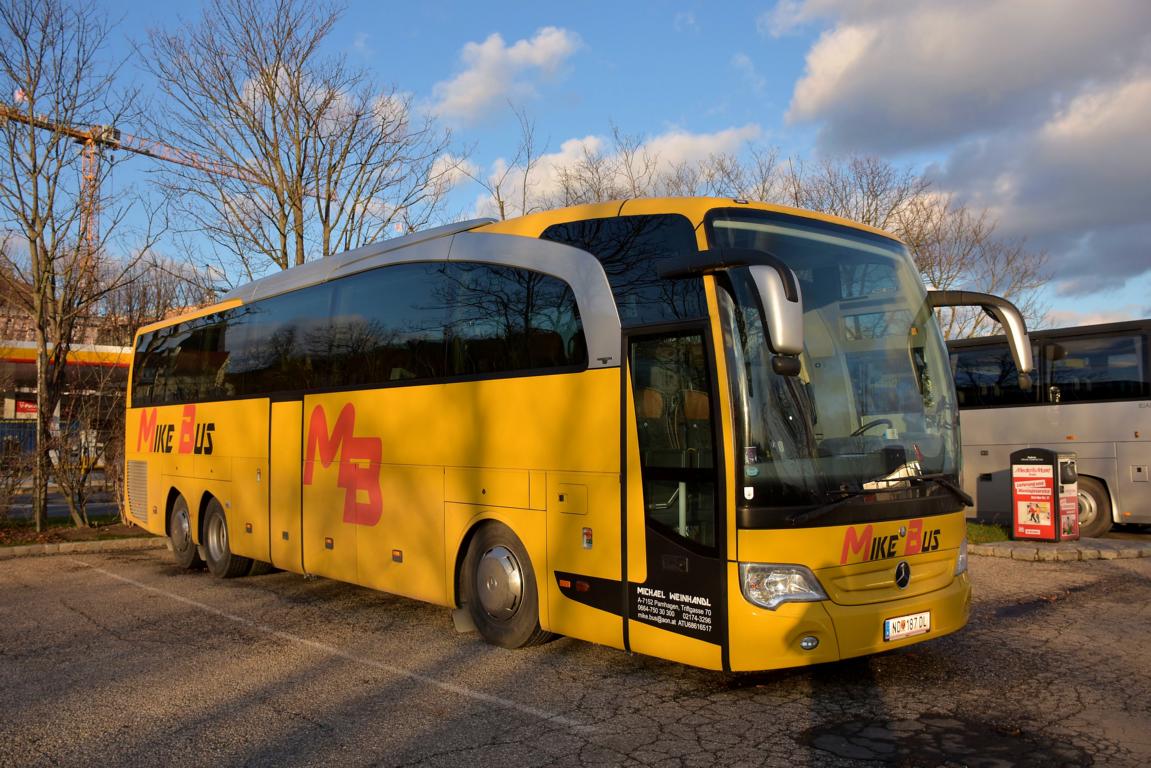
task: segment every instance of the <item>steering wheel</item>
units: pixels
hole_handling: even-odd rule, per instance
[[[878,426],[885,425],[888,427],[893,427],[893,423],[890,419],[884,418],[879,418],[861,425],[858,429],[851,433],[851,436],[860,436],[871,429]]]

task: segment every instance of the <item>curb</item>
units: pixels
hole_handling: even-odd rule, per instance
[[[1025,561],[1046,562],[1128,559],[1151,557],[1151,543],[1101,539],[1083,539],[1075,542],[1043,543],[1016,541],[1008,541],[969,545],[968,552],[972,555]]]
[[[11,547],[0,547],[0,560],[12,559],[22,557],[58,554],[90,554],[121,551],[162,549],[168,547],[168,539],[164,537],[141,537],[126,539],[115,539],[103,541],[68,542],[15,546]]]

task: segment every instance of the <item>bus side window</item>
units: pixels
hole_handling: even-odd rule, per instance
[[[952,349],[950,355],[959,406],[965,408],[1022,405],[1036,402],[1040,387],[1034,387],[1029,392],[1019,388],[1017,371],[1006,344],[995,345]]]
[[[1144,366],[1143,339],[1138,336],[1119,336],[1083,337],[1060,339],[1059,346],[1063,354],[1050,362],[1050,391],[1065,403],[1140,397],[1147,397],[1151,388]]]

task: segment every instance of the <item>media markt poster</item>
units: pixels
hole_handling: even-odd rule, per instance
[[[1056,540],[1053,505],[1054,499],[1054,474],[1053,467],[1049,465],[1015,465],[1012,469],[1012,485],[1014,508],[1015,538],[1039,538]]]

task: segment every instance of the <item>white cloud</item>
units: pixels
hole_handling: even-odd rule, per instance
[[[793,33],[809,19],[810,10],[802,0],[778,0],[775,6],[769,11],[762,13],[756,20],[758,33],[776,38]]]
[[[651,161],[657,173],[669,173],[679,166],[702,162],[715,155],[737,153],[747,144],[761,137],[762,130],[758,125],[748,124],[711,133],[695,133],[674,129],[648,139],[636,148],[635,155],[639,164]],[[534,166],[528,189],[529,207],[541,200],[547,200],[561,191],[561,181],[564,170],[573,168],[587,157],[604,156],[607,161],[606,166],[620,170],[624,158],[614,153],[614,143],[608,138],[590,135],[564,141],[558,151],[540,156]],[[503,179],[503,194],[513,200],[520,200],[524,182],[523,174],[514,172]],[[497,216],[496,205],[488,194],[477,196],[476,216]],[[502,178],[507,168],[507,160],[501,159],[492,164],[488,182],[494,184]],[[607,180],[622,185],[623,178]],[[519,209],[508,214],[520,214]]]
[[[519,40],[509,47],[499,33],[493,33],[481,43],[468,42],[460,54],[465,69],[453,78],[433,85],[433,113],[446,118],[466,121],[475,119],[493,108],[502,106],[508,98],[526,98],[535,94],[533,79],[554,76],[580,46],[580,40],[574,33],[555,27],[541,28],[530,40]]]
[[[1109,323],[1125,321],[1146,316],[1147,311],[1145,307],[1134,304],[1123,304],[1106,310],[1090,311],[1081,311],[1073,309],[1050,310],[1044,318],[1043,326],[1050,328],[1063,328],[1077,326]]]
[[[476,165],[466,158],[456,157],[448,152],[437,157],[432,165],[430,176],[437,180],[438,188],[441,192],[445,192],[466,182],[479,174],[480,170]]]
[[[761,95],[766,87],[766,80],[758,71],[754,63],[747,54],[741,52],[735,54],[732,58],[731,63],[734,68],[739,72],[752,91]]]
[[[1146,218],[1151,202],[1151,133],[1146,129],[1151,116],[1151,74],[1088,89],[1049,116],[1045,123],[1030,131],[1020,131],[991,140],[972,141],[954,150],[938,181],[979,206],[990,207],[999,222],[999,231],[1008,236],[1026,236],[1034,246],[1051,252],[1060,295],[1079,295],[1117,288],[1133,277],[1151,272],[1151,222]]]
[[[817,126],[822,151],[904,155],[929,151],[941,155],[936,187],[997,215],[1000,235],[1027,238],[1030,248],[1049,251],[1058,295],[1080,295],[1118,288],[1140,274],[1151,274],[1151,183],[1151,1],[1115,0],[1088,9],[1076,0],[1046,0],[1042,4],[1000,0],[787,0],[760,21],[779,33],[817,21],[827,26],[808,52],[805,75],[797,82],[788,113],[789,121]]]
[[[876,151],[930,147],[976,132],[984,133],[1002,129],[1074,95],[1087,85],[1125,75],[1136,61],[1151,59],[1151,4],[1143,0],[1114,0],[1088,15],[1079,0],[1047,0],[1038,13],[1035,4],[1008,0],[939,0],[935,2],[853,2],[849,0],[811,0],[797,11],[803,18],[828,17],[833,23],[808,53],[806,71],[795,90],[787,117],[792,121],[821,123],[823,146],[832,149],[868,149]]]
[[[758,125],[749,124],[744,126],[703,134],[674,130],[656,136],[645,142],[644,147],[657,158],[658,167],[665,171],[671,170],[678,165],[686,163],[701,162],[714,155],[736,152],[747,143],[760,137],[761,129]]]

